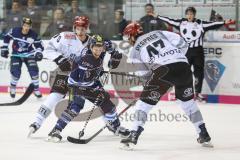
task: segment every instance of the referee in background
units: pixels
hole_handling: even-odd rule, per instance
[[[189,45],[189,48],[186,54],[186,56],[188,59],[190,65],[193,66],[194,72],[193,72],[195,79],[195,96],[198,101],[206,101],[206,99],[201,93],[204,76],[204,61],[203,42],[203,38],[205,33],[209,30],[217,29],[218,28],[222,26],[231,22],[231,20],[227,20],[219,22],[209,22],[194,18],[196,17],[196,9],[193,7],[188,7],[185,11],[186,18],[178,19],[172,19],[167,17],[163,17],[158,15],[157,18],[158,18],[179,30],[181,35]]]

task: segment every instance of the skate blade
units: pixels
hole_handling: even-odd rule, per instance
[[[60,138],[48,136],[45,140],[46,142],[59,143],[62,141],[59,139]]]
[[[134,149],[134,145],[129,143],[120,143],[120,147],[119,148],[126,151],[133,151]]]
[[[209,148],[214,148],[214,145],[210,142],[205,142],[201,144],[203,148],[204,147]]]
[[[31,136],[34,132],[36,130],[32,127],[30,127],[29,132],[27,138],[31,138]]]

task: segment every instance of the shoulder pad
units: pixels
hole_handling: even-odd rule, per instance
[[[14,27],[16,28],[12,28],[12,33],[20,33],[21,31],[21,27]]]
[[[30,29],[29,32],[29,34],[33,36],[35,38],[39,37],[38,36],[38,35],[34,30]]]

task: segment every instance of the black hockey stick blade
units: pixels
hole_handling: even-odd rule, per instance
[[[27,89],[21,98],[14,102],[4,103],[0,104],[0,106],[11,106],[20,105],[27,100],[34,90],[34,86],[32,82],[28,87]]]
[[[72,143],[79,144],[86,144],[92,140],[94,138],[106,128],[108,126],[105,126],[103,127],[99,130],[93,135],[89,138],[87,139],[82,139],[76,138],[69,136],[67,138],[68,141]]]
[[[72,143],[79,144],[86,144],[92,140],[93,139],[104,130],[107,126],[106,124],[104,127],[103,127],[99,130],[93,135],[90,137],[86,139],[75,138],[70,136],[67,137],[67,140]],[[136,100],[135,100],[132,102],[118,114],[118,118],[119,117],[125,112],[133,105],[138,101]]]

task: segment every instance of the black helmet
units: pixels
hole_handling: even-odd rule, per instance
[[[32,20],[30,18],[26,17],[24,17],[22,21],[22,24],[27,23],[25,24],[32,25]]]
[[[188,7],[185,11],[185,16],[189,10],[191,12],[195,15],[196,15],[196,9],[193,7]]]
[[[95,35],[93,35],[91,39],[90,46],[91,47],[95,46],[96,45],[100,46],[104,46],[104,40],[102,36],[97,34]]]

